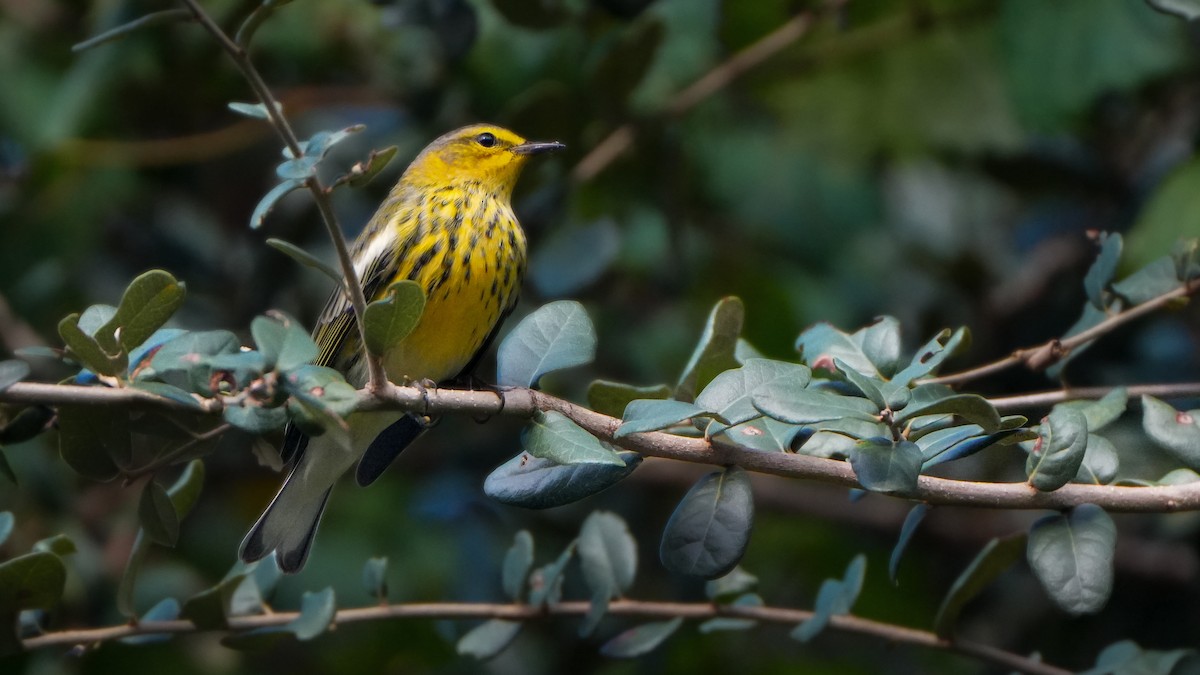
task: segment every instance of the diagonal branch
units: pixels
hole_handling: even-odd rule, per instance
[[[339,610],[331,621],[334,626],[363,622],[403,619],[502,619],[514,621],[531,621],[560,616],[585,616],[590,611],[591,602],[569,601],[543,607],[521,604],[457,603],[417,603],[382,605]],[[828,627],[839,632],[868,636],[891,642],[956,653],[1001,667],[1035,675],[1066,675],[1069,671],[1011,652],[972,641],[943,639],[933,633],[847,614],[831,616]],[[624,599],[611,602],[607,608],[610,615],[646,618],[669,618],[680,617],[691,620],[704,620],[721,617],[740,618],[790,625],[798,624],[814,617],[809,610],[764,606],[744,607],[703,603],[659,602]],[[23,646],[28,650],[58,646],[91,645],[142,635],[195,633],[201,630],[188,620],[150,621],[101,628],[59,631],[24,639]],[[229,629],[234,632],[284,625],[298,618],[297,612],[274,612],[268,614],[228,618]]]

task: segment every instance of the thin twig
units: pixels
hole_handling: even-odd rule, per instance
[[[798,15],[718,65],[687,87],[676,94],[666,105],[663,111],[665,115],[672,117],[681,116],[700,103],[726,87],[742,75],[756,67],[801,38],[809,31],[813,20],[812,13],[806,12]],[[636,139],[637,129],[633,123],[625,123],[611,132],[577,163],[571,173],[571,179],[577,183],[584,183],[592,179],[630,148]]]
[[[1158,310],[1173,301],[1193,294],[1200,290],[1200,277],[1189,281],[1161,295],[1112,315],[1095,325],[1075,335],[1060,339],[1056,338],[1036,346],[1017,350],[1010,355],[994,362],[956,373],[927,379],[924,383],[932,383],[953,385],[981,378],[1023,364],[1035,371],[1044,369],[1064,359],[1074,350],[1111,331],[1120,326]]]
[[[1098,387],[1088,387],[1066,388],[1057,390],[1001,397],[989,398],[989,402],[999,411],[1007,412],[1050,407],[1058,403],[1073,400],[1100,399],[1119,387]],[[1189,398],[1200,397],[1200,382],[1131,385],[1123,387],[1131,398],[1146,395],[1162,398]]]
[[[502,619],[516,621],[531,621],[557,616],[585,616],[590,610],[590,602],[569,601],[542,607],[520,604],[461,603],[422,603],[379,605],[339,610],[331,622],[337,626],[361,622],[395,619]],[[1037,675],[1064,675],[1069,671],[998,648],[963,640],[946,640],[930,632],[850,615],[837,615],[830,618],[829,628],[842,632],[869,636],[892,642],[957,653],[1007,668]],[[811,619],[813,611],[776,607],[740,607],[707,603],[658,602],[623,599],[614,601],[607,606],[609,615],[648,618],[667,618],[680,617],[691,620],[704,620],[721,617],[741,618],[792,625]],[[124,638],[144,635],[194,633],[202,631],[188,620],[150,621],[101,628],[59,631],[25,639],[22,645],[28,650],[57,646],[92,645]],[[298,612],[275,612],[268,614],[228,618],[229,629],[234,632],[284,625],[298,618]]]
[[[333,210],[329,194],[315,175],[307,177],[305,185],[311,193],[321,215],[321,219],[334,246],[346,284],[349,298],[355,317],[368,367],[368,388],[373,391],[378,389],[387,381],[380,359],[368,350],[364,323],[361,318],[365,316],[366,301],[346,242]],[[245,50],[228,36],[203,9],[195,0],[179,0],[189,8],[204,28],[214,37],[235,63],[264,107],[270,123],[275,129],[293,157],[301,157],[304,153],[297,136],[284,116],[278,103]]]

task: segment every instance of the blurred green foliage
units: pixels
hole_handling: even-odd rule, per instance
[[[1095,252],[1088,230],[1124,231],[1130,270],[1166,253],[1178,236],[1200,235],[1193,154],[1200,111],[1195,25],[1156,13],[1139,0],[851,0],[834,15],[821,14],[809,34],[682,115],[668,113],[678,91],[816,2],[684,0],[298,0],[274,13],[256,35],[252,55],[302,135],[363,122],[368,128],[331,150],[331,178],[385,145],[399,145],[398,160],[364,190],[338,190],[334,203],[349,236],[361,227],[411,154],[449,128],[484,119],[569,146],[565,157],[531,168],[516,197],[536,258],[520,313],[562,296],[582,300],[597,323],[599,360],[583,372],[550,375],[545,387],[579,399],[592,376],[649,385],[675,381],[715,300],[736,293],[745,303],[745,337],[768,356],[792,356],[797,333],[818,320],[851,329],[881,313],[898,316],[911,344],[945,326],[970,325],[975,362],[1063,333],[1086,300],[1082,277]],[[168,269],[188,287],[179,327],[233,330],[248,344],[251,318],[276,307],[311,325],[329,288],[329,280],[263,244],[274,235],[331,256],[309,198],[299,192],[280,201],[259,232],[245,226],[259,199],[275,182],[280,147],[267,125],[231,113],[225,103],[250,99],[246,85],[210,38],[191,22],[154,26],[76,55],[70,45],[171,4],[140,0],[9,2],[0,6],[0,288],[16,320],[0,317],[5,353],[41,341],[56,347],[59,319],[92,303],[116,304],[128,281],[150,267]],[[308,568],[278,585],[276,605],[298,608],[302,592],[332,586],[341,604],[370,603],[358,572],[371,556],[388,556],[391,600],[499,600],[502,554],[519,528],[536,534],[539,566],[550,562],[592,508],[610,509],[629,521],[643,561],[630,596],[701,600],[704,584],[667,575],[651,555],[669,512],[702,470],[660,467],[581,504],[535,513],[489,502],[479,489],[484,476],[518,449],[517,421],[496,419],[483,426],[456,419],[443,423],[370,490],[338,489]],[[242,654],[203,636],[156,646],[111,645],[72,661],[50,651],[12,659],[5,672],[555,673],[830,672],[978,672],[978,663],[826,632],[803,646],[773,627],[705,636],[681,629],[658,651],[638,661],[601,660],[595,648],[628,626],[609,617],[590,638],[577,638],[575,622],[544,622],[524,630],[509,650],[485,665],[455,655],[454,642],[470,625],[409,621],[350,626],[308,642]],[[823,579],[837,577],[859,550],[867,553],[868,573],[856,612],[909,625],[930,626],[941,596],[986,540],[1032,518],[982,513],[915,537],[893,588],[882,573],[906,506],[874,497],[848,505],[842,492],[774,482],[759,498],[755,536],[743,561],[768,603],[812,607]],[[1157,537],[1147,551],[1118,554],[1116,590],[1104,614],[1068,621],[1040,595],[1027,569],[1008,574],[963,613],[963,634],[1070,667],[1086,668],[1103,646],[1123,637],[1163,649],[1193,643],[1199,626],[1194,516],[1121,520],[1122,537]],[[113,595],[138,527],[138,490],[85,481],[67,472],[46,437],[4,449],[21,486],[0,480],[0,509],[19,514],[6,554],[63,531],[77,543],[58,626],[121,622]],[[239,538],[274,490],[279,476],[258,466],[248,437],[230,433],[207,462],[205,488],[174,549],[149,552],[133,604],[142,613],[166,596],[185,597],[218,581],[233,562]],[[1065,372],[1072,384],[1198,379],[1196,310],[1152,318],[1092,348]],[[637,133],[633,148],[592,179],[573,183],[569,170],[609,132],[628,122]],[[1019,373],[986,383],[990,394],[1046,388],[1045,378]],[[205,4],[224,27],[234,28],[256,3],[224,0]],[[50,380],[68,373],[35,363],[36,376]]]

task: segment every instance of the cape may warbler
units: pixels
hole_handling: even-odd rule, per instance
[[[398,381],[442,381],[469,373],[516,303],[526,263],[526,241],[509,201],[521,168],[530,156],[563,148],[558,142],[529,142],[509,130],[489,125],[473,125],[452,131],[434,141],[415,158],[354,243],[351,254],[367,302],[382,297],[393,282],[410,278],[425,288],[426,304],[420,322],[408,336],[381,355],[389,378]],[[257,560],[275,550],[280,568],[291,573],[303,567],[333,483],[358,459],[357,482],[370,484],[427,425],[420,416],[390,412],[352,413],[348,419],[354,452],[346,453],[327,434],[310,439],[292,425],[288,428],[281,454],[292,466],[282,488],[242,542],[241,557],[247,561]],[[342,370],[351,384],[362,387],[368,376],[351,305],[344,292],[334,291],[313,333],[321,352],[316,363]]]

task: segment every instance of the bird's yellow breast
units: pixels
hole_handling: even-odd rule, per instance
[[[415,280],[426,292],[426,305],[417,328],[399,344],[381,356],[389,378],[396,381],[425,379],[439,381],[458,375],[484,346],[493,330],[516,303],[526,263],[526,240],[505,195],[497,195],[471,183],[425,192],[402,217],[394,218],[390,225],[401,249],[396,277]]]

